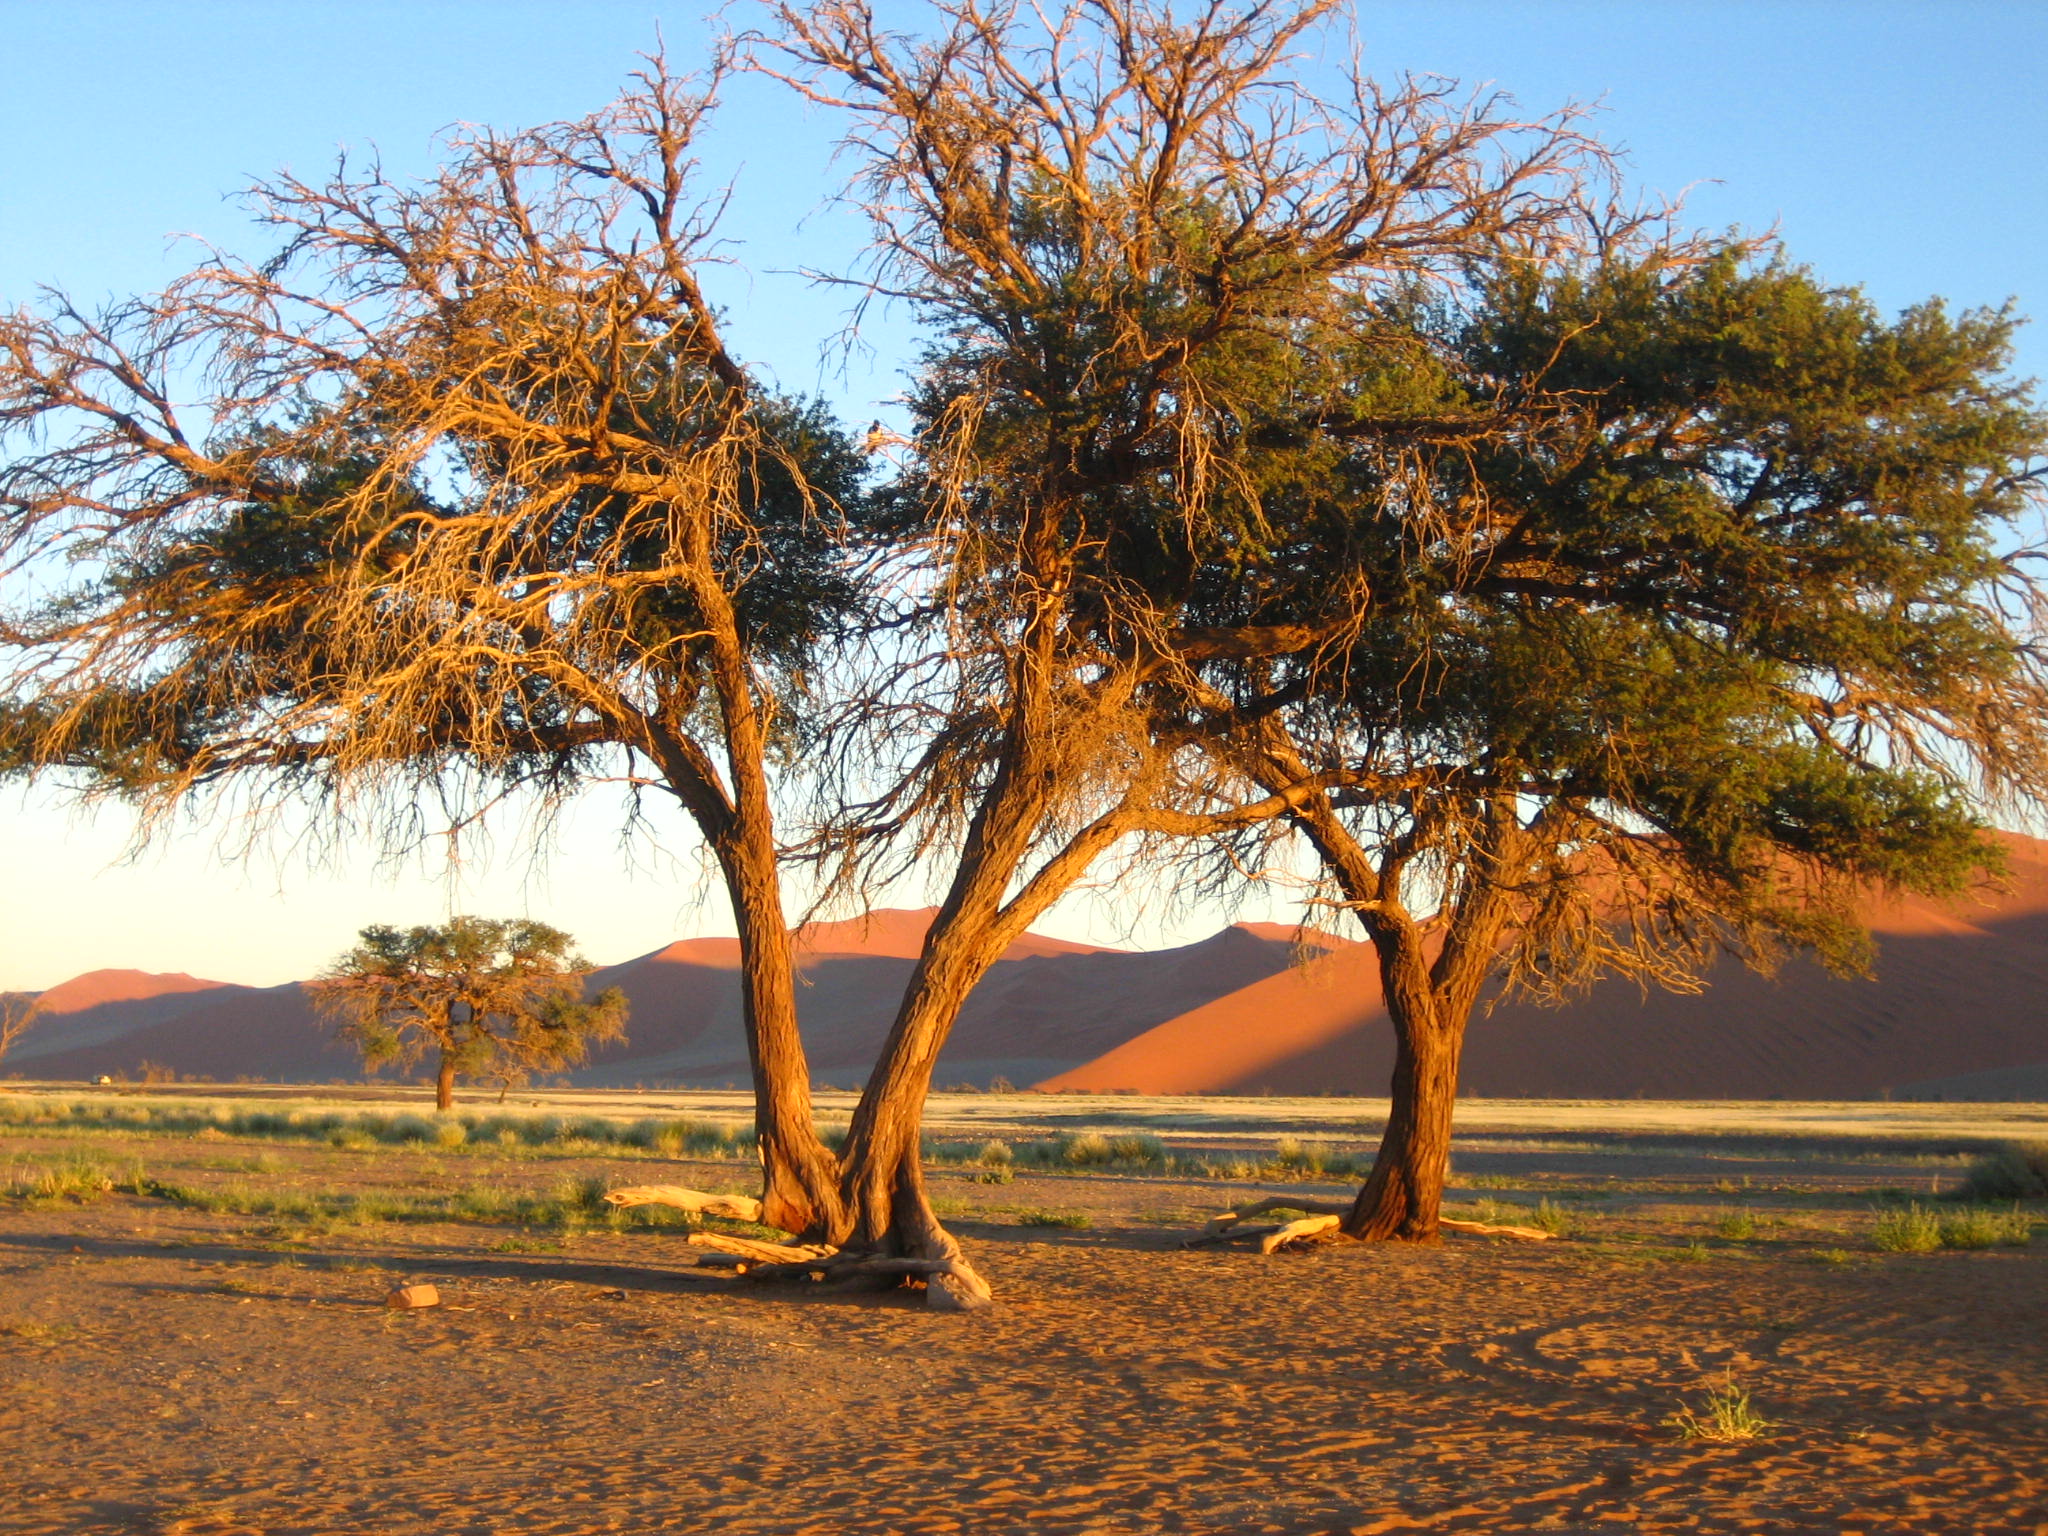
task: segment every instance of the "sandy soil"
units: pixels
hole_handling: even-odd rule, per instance
[[[1748,1242],[1713,1236],[1717,1208],[1653,1190],[1583,1202],[1579,1237],[1543,1245],[1463,1239],[1432,1249],[1348,1248],[1289,1258],[1175,1247],[1197,1217],[1242,1199],[1248,1188],[1162,1179],[1028,1176],[994,1187],[942,1170],[933,1189],[1001,1294],[999,1311],[965,1319],[926,1312],[915,1293],[837,1299],[699,1278],[673,1232],[524,1232],[496,1224],[306,1226],[118,1193],[87,1205],[0,1208],[0,1532],[243,1532],[1186,1532],[1601,1531],[2048,1532],[2048,1237],[2027,1248],[1900,1257],[1873,1251],[1867,1189],[1897,1175],[1887,1164],[1807,1161],[1814,1182],[1745,1201],[1761,1228]],[[480,1181],[537,1188],[585,1173],[740,1185],[737,1164],[699,1166],[16,1132],[0,1137],[0,1163],[84,1152],[188,1183],[392,1191]],[[1681,1439],[1669,1418],[1730,1372],[1777,1427],[1767,1439],[1726,1445]],[[445,1306],[401,1315],[379,1305],[392,1284],[437,1284]],[[1055,1210],[1085,1229],[1025,1224]]]

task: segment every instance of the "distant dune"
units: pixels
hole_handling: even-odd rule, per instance
[[[1700,995],[1643,994],[1631,983],[1611,980],[1564,1008],[1509,1003],[1473,1020],[1461,1076],[1465,1092],[1498,1097],[1858,1098],[1879,1096],[2036,1097],[2048,1074],[2048,843],[2008,836],[2009,887],[1944,906],[1914,898],[1876,906],[1868,915],[1879,945],[1873,978],[1838,979],[1809,961],[1794,961],[1772,978],[1724,961]],[[1048,1090],[1167,1092],[1384,1093],[1392,1069],[1393,1044],[1372,952],[1361,945],[1256,983],[1156,1027],[1093,1060],[1046,1078]]]
[[[2041,1098],[2048,1095],[2048,844],[2013,836],[2009,889],[1946,906],[1910,899],[1871,910],[1879,951],[1875,978],[1843,980],[1798,960],[1770,979],[1724,962],[1702,995],[1640,994],[1632,984],[1608,982],[1564,1009],[1508,1004],[1474,1020],[1465,1058],[1464,1090],[1489,1097]],[[1240,924],[1187,947],[1147,952],[1102,948],[1028,933],[976,988],[937,1067],[939,1085],[1000,1080],[1048,1089],[1158,1093],[1385,1093],[1393,1047],[1370,946],[1274,925]],[[46,992],[43,1018],[6,1059],[6,1072],[47,1079],[140,1074],[147,1065],[200,1078],[322,1081],[360,1076],[357,1059],[327,1037],[297,984],[258,990],[178,975],[100,970]],[[685,940],[594,973],[592,987],[621,986],[633,1001],[627,1040],[605,1047],[571,1080],[591,1085],[743,1085],[748,1077],[736,939]],[[843,1086],[862,1080],[887,1032],[933,911],[889,909],[798,929],[799,1011],[816,1079]]]

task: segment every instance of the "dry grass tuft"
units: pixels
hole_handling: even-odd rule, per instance
[[[1731,1371],[1725,1373],[1721,1382],[1707,1389],[1697,1410],[1681,1401],[1680,1410],[1665,1421],[1684,1440],[1701,1440],[1717,1442],[1738,1442],[1764,1439],[1778,1425],[1763,1416],[1753,1405],[1749,1391],[1735,1382]]]

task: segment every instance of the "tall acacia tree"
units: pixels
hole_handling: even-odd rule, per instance
[[[394,843],[472,819],[513,794],[544,812],[597,779],[666,792],[692,817],[718,861],[739,927],[769,1220],[803,1230],[838,1201],[837,1166],[814,1132],[777,863],[770,775],[801,732],[808,653],[858,601],[835,552],[863,462],[822,410],[766,394],[733,356],[698,278],[712,216],[693,199],[691,145],[714,99],[656,65],[604,113],[509,136],[482,131],[450,140],[445,168],[419,186],[344,164],[323,183],[284,176],[256,187],[252,205],[282,244],[262,265],[212,258],[164,293],[88,315],[61,296],[0,321],[0,545],[26,587],[55,582],[57,594],[7,616],[0,766],[82,772],[89,790],[132,797],[151,819],[207,795],[241,794],[260,813],[301,798],[316,830],[348,812]],[[73,556],[67,586],[48,556]]]
[[[1489,985],[1560,997],[1602,973],[1687,989],[1721,953],[1767,968],[1792,948],[1853,968],[1868,951],[1856,904],[1875,887],[1951,895],[2000,866],[1986,814],[2048,797],[2048,680],[2040,647],[2040,593],[2027,573],[2048,423],[2006,374],[2012,317],[1921,306],[1888,323],[1856,292],[1830,289],[1782,262],[1734,245],[1716,252],[1610,251],[1597,261],[1490,263],[1405,318],[1417,345],[1365,393],[1432,406],[1433,430],[1394,455],[1370,432],[1228,599],[1277,619],[1347,569],[1379,594],[1356,635],[1309,666],[1264,662],[1211,677],[1257,717],[1221,753],[1255,785],[1327,780],[1290,813],[1376,949],[1397,1045],[1392,1111],[1373,1172],[1341,1225],[1349,1237],[1425,1240],[1436,1235],[1464,1028]]]
[[[883,564],[905,608],[885,656],[886,684],[857,698],[851,713],[863,774],[888,786],[837,825],[841,850],[892,849],[867,873],[949,861],[938,912],[846,1141],[843,1243],[939,1259],[956,1253],[922,1198],[918,1124],[933,1065],[966,995],[1004,948],[1105,852],[1128,839],[1248,826],[1285,814],[1317,776],[1241,794],[1182,795],[1177,762],[1211,722],[1191,694],[1205,659],[1313,653],[1358,628],[1366,593],[1335,589],[1320,612],[1279,624],[1201,619],[1203,572],[1249,559],[1268,538],[1266,498],[1328,451],[1320,427],[1301,440],[1247,433],[1276,394],[1300,403],[1303,418],[1344,417],[1345,379],[1297,344],[1307,332],[1360,329],[1379,295],[1490,248],[1550,253],[1593,232],[1587,193],[1605,163],[1571,116],[1518,122],[1499,100],[1459,104],[1442,85],[1406,82],[1385,90],[1339,70],[1340,95],[1319,97],[1291,66],[1335,3],[1172,8],[1147,0],[1080,0],[1049,12],[1005,1],[945,0],[928,38],[890,34],[861,0],[778,6],[776,32],[755,42],[755,61],[849,118],[856,196],[876,225],[868,293],[907,302],[934,337],[915,389],[906,472],[890,491]]]

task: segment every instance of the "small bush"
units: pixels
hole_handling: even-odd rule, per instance
[[[1530,1224],[1557,1237],[1570,1236],[1578,1231],[1581,1224],[1576,1214],[1544,1197],[1539,1203],[1534,1213],[1526,1217]]]
[[[1880,1211],[1873,1226],[1872,1239],[1876,1247],[1887,1252],[1910,1253],[1932,1252],[1941,1246],[1941,1224],[1938,1215],[1916,1204]]]
[[[1097,1166],[1110,1163],[1114,1158],[1109,1139],[1098,1133],[1088,1132],[1063,1137],[1058,1152],[1059,1160],[1074,1166]]]
[[[2015,1207],[2009,1210],[1970,1208],[1942,1214],[1940,1221],[1940,1240],[1942,1248],[1967,1250],[1984,1249],[1996,1246],[2024,1246],[2031,1241],[2033,1218]]]
[[[1831,1248],[1814,1251],[1808,1256],[1811,1262],[1832,1266],[1845,1266],[1855,1262],[1855,1255],[1849,1251],[1841,1248]]]
[[[2048,1197],[2048,1142],[2016,1143],[2007,1144],[1977,1159],[1965,1174],[1962,1193],[1968,1198],[1985,1201],[2011,1201]]]
[[[973,1182],[988,1185],[1008,1185],[1014,1181],[1014,1171],[1008,1166],[983,1167],[971,1175]]]
[[[1737,1207],[1722,1211],[1716,1219],[1715,1228],[1716,1234],[1725,1240],[1747,1242],[1757,1235],[1757,1225],[1753,1216],[1747,1208]]]

